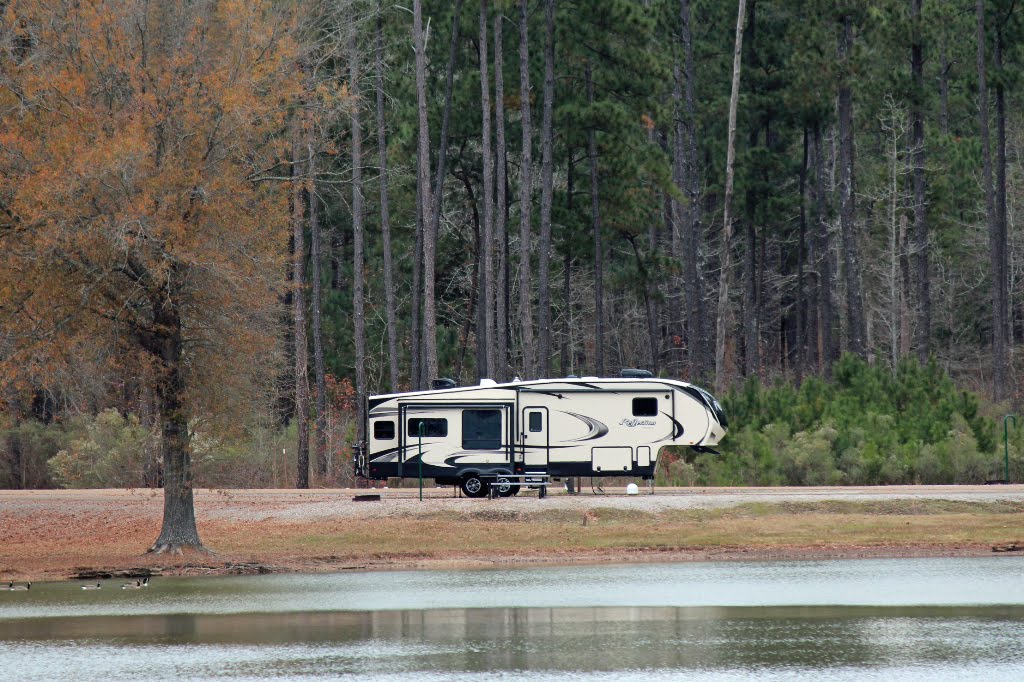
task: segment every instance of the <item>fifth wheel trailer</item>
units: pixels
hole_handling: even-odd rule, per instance
[[[422,391],[371,396],[366,407],[366,442],[357,445],[355,459],[356,475],[371,479],[431,477],[441,484],[459,484],[468,496],[479,497],[488,494],[488,481],[503,474],[512,476],[589,477],[622,476],[653,478],[661,446],[682,444],[703,452],[717,444],[727,432],[727,419],[717,400],[705,390],[686,382],[656,378],[627,376],[619,378],[568,378],[500,383],[485,379],[478,385]],[[498,490],[503,495],[518,493],[518,487],[505,482]]]

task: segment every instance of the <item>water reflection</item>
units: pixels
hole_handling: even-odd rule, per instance
[[[255,677],[297,679],[305,676],[505,671],[527,673],[656,671],[739,673],[804,670],[869,672],[889,668],[986,670],[988,677],[1024,672],[1024,607],[821,607],[508,608],[247,614],[212,614],[36,619],[0,622],[0,639],[6,640],[4,662],[17,661],[20,679],[159,679],[170,652],[176,659],[170,669],[177,678]]]
[[[81,592],[76,584],[43,584],[28,593],[0,593],[0,680],[313,679],[491,679],[495,677],[579,679],[794,679],[1024,679],[1024,561],[1002,560],[934,560],[622,566],[464,572],[387,573],[158,580],[148,590]]]
[[[1016,557],[887,560],[644,564],[617,566],[577,566],[466,571],[411,571],[294,575],[241,576],[226,578],[158,578],[147,589],[122,591],[117,584],[84,593],[73,583],[36,584],[30,592],[0,593],[0,620],[12,618],[189,613],[214,614],[299,611],[343,611],[507,607],[602,607],[852,605],[981,605],[1024,604],[1024,560]]]

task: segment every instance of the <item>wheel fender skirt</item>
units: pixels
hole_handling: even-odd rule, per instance
[[[691,449],[698,453],[705,453],[717,455],[721,454],[720,452],[710,447],[697,445],[691,445]]]

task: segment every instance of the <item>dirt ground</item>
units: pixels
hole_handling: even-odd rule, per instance
[[[1002,486],[921,486],[854,488],[717,488],[641,489],[641,495],[627,496],[623,489],[590,490],[571,496],[559,488],[542,500],[533,493],[496,500],[461,498],[450,488],[428,488],[420,502],[417,489],[331,490],[196,490],[195,506],[200,535],[211,552],[171,556],[145,553],[160,531],[163,497],[162,490],[84,490],[0,491],[0,580],[62,580],[70,577],[105,576],[440,568],[550,563],[899,556],[976,555],[1019,550],[1024,536],[1024,485]],[[354,501],[355,494],[380,493],[380,501]]]

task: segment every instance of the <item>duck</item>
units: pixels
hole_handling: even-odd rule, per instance
[[[148,577],[143,579],[138,579],[132,582],[126,583],[122,585],[122,589],[140,589],[148,586]]]
[[[83,590],[97,590],[101,589],[101,585],[98,582],[94,585],[90,584],[82,585],[81,588]]]
[[[27,591],[31,589],[31,581],[23,585],[16,585],[13,581],[8,584],[10,585],[6,588],[10,591]]]

